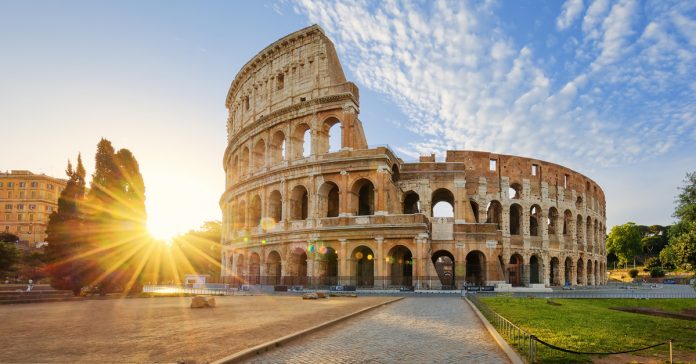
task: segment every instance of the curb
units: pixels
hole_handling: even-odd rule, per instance
[[[224,364],[237,363],[241,361],[268,351],[273,348],[281,345],[290,341],[328,327],[350,318],[366,312],[404,299],[406,297],[400,297],[395,299],[362,309],[303,330],[261,344],[238,352],[233,354],[211,362],[211,364]]]
[[[464,297],[465,300],[476,314],[480,321],[485,326],[489,333],[501,349],[506,355],[509,359],[511,363],[516,364],[525,364],[525,362],[519,355],[505,340],[489,322],[472,302],[468,298]]]

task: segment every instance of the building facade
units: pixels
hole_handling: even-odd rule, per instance
[[[227,187],[220,200],[223,217],[222,279],[239,284],[294,284],[316,286],[343,284],[381,288],[411,286],[421,289],[436,289],[470,284],[531,285],[595,285],[606,281],[605,226],[605,200],[603,190],[590,178],[562,166],[531,158],[476,151],[447,151],[444,162],[437,162],[434,156],[425,156],[415,163],[406,163],[387,147],[368,147],[359,117],[359,91],[355,84],[347,81],[332,43],[318,26],[312,26],[286,36],[261,51],[244,66],[233,81],[226,100],[228,141],[223,160]],[[340,139],[340,146],[332,146],[330,141]]]
[[[50,214],[57,209],[57,202],[61,192],[65,188],[67,181],[42,174],[35,174],[25,170],[14,170],[0,174],[0,207],[2,211],[0,218],[0,228],[4,231],[19,236],[20,242],[35,248],[46,240],[46,229]]]

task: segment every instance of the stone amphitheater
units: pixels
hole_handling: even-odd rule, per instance
[[[332,42],[316,24],[293,33],[271,44],[246,63],[233,81],[226,99],[228,142],[223,161],[227,186],[219,201],[223,214],[222,279],[233,284],[290,285],[321,287],[339,284],[370,288],[454,289],[467,284],[524,287],[603,284],[606,280],[605,224],[606,208],[603,190],[593,180],[566,167],[537,159],[478,151],[447,151],[443,163],[432,156],[421,156],[418,162],[404,162],[388,146],[368,147],[359,115],[359,89],[347,80]]]

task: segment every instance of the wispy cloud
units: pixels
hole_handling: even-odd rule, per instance
[[[582,0],[566,0],[562,8],[562,13],[558,17],[556,23],[558,30],[564,30],[571,26],[574,21],[581,15],[584,5]]]
[[[582,28],[558,40],[577,57],[558,66],[573,72],[560,72],[545,61],[557,56],[518,42],[506,32],[492,2],[474,3],[440,1],[431,3],[343,1],[320,2],[299,0],[294,9],[323,27],[334,41],[344,62],[360,84],[389,96],[411,120],[407,127],[424,137],[407,148],[424,154],[452,149],[476,149],[533,156],[571,165],[611,165],[666,153],[682,143],[692,143],[696,124],[696,107],[693,100],[694,71],[696,50],[693,43],[694,22],[679,4],[648,9],[649,21],[638,22],[640,6],[631,0],[614,3],[598,0],[589,3],[585,14],[583,1],[567,1],[555,19],[558,29],[568,29],[573,22],[582,18]]]

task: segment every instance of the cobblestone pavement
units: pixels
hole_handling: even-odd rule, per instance
[[[282,347],[276,348],[250,360],[253,363],[509,363],[508,359],[493,340],[467,303],[460,298],[448,297],[419,297],[405,299],[360,315],[350,321],[344,322],[293,341]]]

